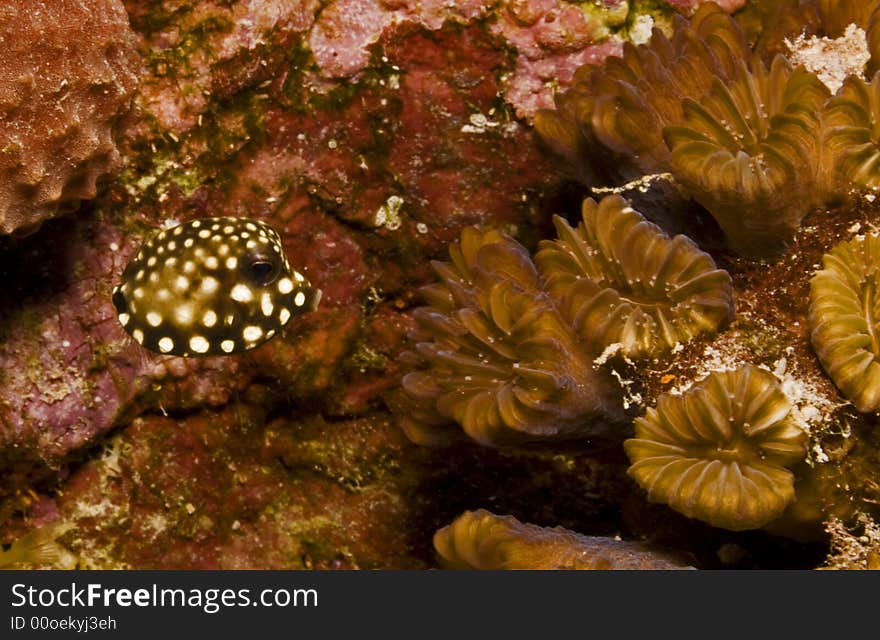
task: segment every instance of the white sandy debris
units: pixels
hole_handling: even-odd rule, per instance
[[[466,133],[474,133],[481,134],[486,132],[501,125],[501,122],[491,120],[481,113],[476,113],[469,116],[469,124],[466,124],[461,127],[461,132]]]
[[[593,363],[594,367],[599,367],[606,363],[611,358],[619,352],[625,346],[620,342],[615,342],[607,346],[599,356],[594,359]]]
[[[830,422],[833,413],[844,404],[830,399],[817,387],[805,378],[798,376],[795,368],[789,365],[788,358],[782,357],[774,363],[773,373],[779,379],[782,390],[793,404],[792,414],[801,427],[810,432]],[[816,462],[827,462],[827,455],[817,447],[813,449],[812,459]],[[789,356],[793,355],[794,349],[790,347],[786,350]]]
[[[674,176],[670,173],[658,173],[641,176],[625,184],[613,187],[592,187],[590,190],[598,195],[603,194],[620,194],[628,191],[637,190],[642,193],[646,193],[654,181],[664,180],[675,184]]]
[[[615,369],[611,369],[610,373],[617,381],[623,391],[622,404],[623,409],[627,410],[632,406],[641,406],[645,403],[642,394],[633,390],[634,380],[626,378]]]
[[[848,75],[862,75],[870,58],[865,31],[854,24],[850,24],[843,35],[836,39],[814,36],[808,38],[801,34],[793,41],[786,39],[786,44],[791,52],[790,57],[794,65],[801,64],[816,75],[833,92],[838,90]]]
[[[652,16],[647,14],[639,14],[634,19],[629,32],[629,40],[635,45],[639,45],[647,43],[651,38],[654,21]]]
[[[400,210],[405,201],[398,195],[391,195],[386,201],[376,212],[374,220],[374,226],[379,227],[384,227],[391,231],[397,230],[402,224],[400,214]]]

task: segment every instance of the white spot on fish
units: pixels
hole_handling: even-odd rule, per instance
[[[287,323],[291,316],[290,311],[286,308],[281,308],[279,311],[279,319],[281,324],[283,325]]]
[[[197,353],[205,353],[210,349],[210,345],[207,339],[200,335],[193,335],[189,341],[189,345],[192,350]]]
[[[164,353],[167,353],[173,350],[174,346],[174,342],[171,338],[166,336],[161,338],[158,342],[159,349]]]
[[[214,293],[219,287],[219,281],[215,278],[208,276],[203,279],[200,286],[201,289],[204,293],[209,294]]]
[[[280,279],[277,286],[280,293],[284,295],[288,294],[294,289],[294,285],[291,279],[286,277]]]
[[[217,322],[217,314],[213,310],[209,310],[204,313],[202,320],[202,323],[204,326],[209,328],[214,326]]]
[[[267,293],[263,293],[261,297],[261,309],[264,315],[268,317],[272,315],[274,308],[271,295]]]
[[[239,302],[249,302],[252,300],[253,296],[251,289],[246,285],[239,283],[234,286],[229,297]]]
[[[178,323],[184,325],[190,325],[193,321],[194,309],[192,304],[185,304],[177,307],[175,310],[175,318]]]
[[[254,342],[258,340],[263,336],[263,332],[261,328],[257,326],[250,325],[244,328],[243,333],[244,339],[248,342]]]
[[[231,340],[225,340],[221,342],[221,348],[224,352],[229,353],[233,352],[235,347],[235,343]]]
[[[304,293],[302,291],[298,291],[294,298],[294,304],[299,307],[303,306],[306,298]]]
[[[151,311],[146,314],[147,323],[151,326],[155,327],[159,326],[162,322],[162,316],[158,313],[154,311]]]

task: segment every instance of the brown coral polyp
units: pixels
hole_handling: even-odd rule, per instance
[[[490,446],[536,438],[594,434],[623,419],[619,391],[609,379],[592,368],[592,359],[579,347],[577,338],[542,287],[536,270],[525,248],[498,231],[463,230],[460,242],[450,246],[451,263],[433,263],[441,282],[422,290],[430,306],[416,310],[417,331],[412,337],[416,348],[402,357],[412,370],[401,382],[408,399],[407,407],[401,411],[400,425],[411,439],[422,444],[441,444],[455,437],[456,423],[474,440]]]
[[[714,373],[681,395],[663,394],[645,416],[636,419],[636,438],[625,441],[624,446],[632,464],[627,472],[647,491],[650,501],[665,503],[687,516],[705,521],[712,525],[736,531],[762,527],[779,516],[794,497],[794,476],[788,467],[803,459],[805,454],[806,434],[790,416],[792,407],[772,373],[748,364],[738,370]]]
[[[681,121],[683,114],[682,100],[686,98],[698,99],[707,92],[716,78],[727,78],[734,70],[737,60],[748,59],[748,48],[740,27],[713,2],[701,5],[690,21],[676,15],[673,35],[668,37],[656,27],[648,44],[637,46],[626,44],[621,58],[611,57],[600,67],[585,66],[579,69],[569,90],[556,96],[556,109],[537,112],[535,129],[550,146],[579,165],[591,165],[600,148],[604,147],[619,155],[615,160],[617,165],[632,163],[635,170],[624,172],[624,176],[666,170],[669,151],[662,136],[664,127]]]
[[[726,271],[717,268],[712,258],[684,236],[668,237],[660,228],[646,220],[620,196],[608,196],[597,203],[589,198],[583,203],[581,223],[574,229],[558,215],[554,220],[559,239],[555,241],[542,241],[536,261],[551,293],[592,354],[598,355],[611,345],[617,345],[622,354],[633,359],[656,356],[690,340],[699,334],[716,332],[731,319],[733,311],[731,279]]]
[[[848,77],[836,95],[829,101],[825,110],[826,130],[825,141],[832,159],[844,179],[862,187],[880,189],[880,73],[876,73],[870,83],[856,76]]]
[[[0,5],[0,233],[29,232],[63,207],[95,196],[97,179],[120,165],[120,157],[114,139],[119,118],[128,111],[140,68],[135,35],[130,29],[125,9],[119,0],[56,0],[52,2],[34,2],[30,0],[7,0]]]
[[[671,166],[675,178],[717,221],[733,250],[750,257],[765,257],[779,253],[798,228],[802,219],[821,199],[818,176],[822,154],[819,113],[830,92],[817,78],[802,67],[793,68],[782,56],[776,56],[769,69],[756,60],[751,71],[742,61],[728,80],[715,79],[709,93],[698,100],[685,99],[683,123],[665,128],[664,135],[671,150]]]
[[[809,313],[812,343],[822,365],[842,394],[854,404],[860,412],[880,411],[880,313],[880,296],[877,291],[880,280],[880,236],[867,234],[839,244],[823,257],[823,269],[817,272],[811,280]]]
[[[501,516],[482,509],[463,513],[453,522],[434,533],[434,546],[443,566],[450,569],[518,570],[649,570],[694,569],[673,553],[658,550],[646,544],[603,537],[585,536],[560,527],[547,528],[521,522],[512,516]]]

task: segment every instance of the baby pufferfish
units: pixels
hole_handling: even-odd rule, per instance
[[[256,347],[275,336],[293,315],[316,309],[321,295],[300,272],[291,269],[277,232],[262,222],[248,218],[221,217],[196,219],[159,231],[146,241],[136,256],[124,270],[121,284],[114,289],[113,298],[119,321],[132,338],[144,347],[158,353],[182,356],[204,356],[236,354]]]

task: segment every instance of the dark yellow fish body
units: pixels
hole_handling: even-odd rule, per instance
[[[113,298],[119,321],[128,333],[142,346],[158,353],[185,356],[230,355],[251,349],[274,337],[294,315],[314,309],[320,298],[320,291],[313,288],[302,274],[291,268],[278,235],[273,229],[260,221],[244,218],[223,217],[196,219],[158,232],[146,241],[134,259],[124,270],[121,284],[114,289]]]

